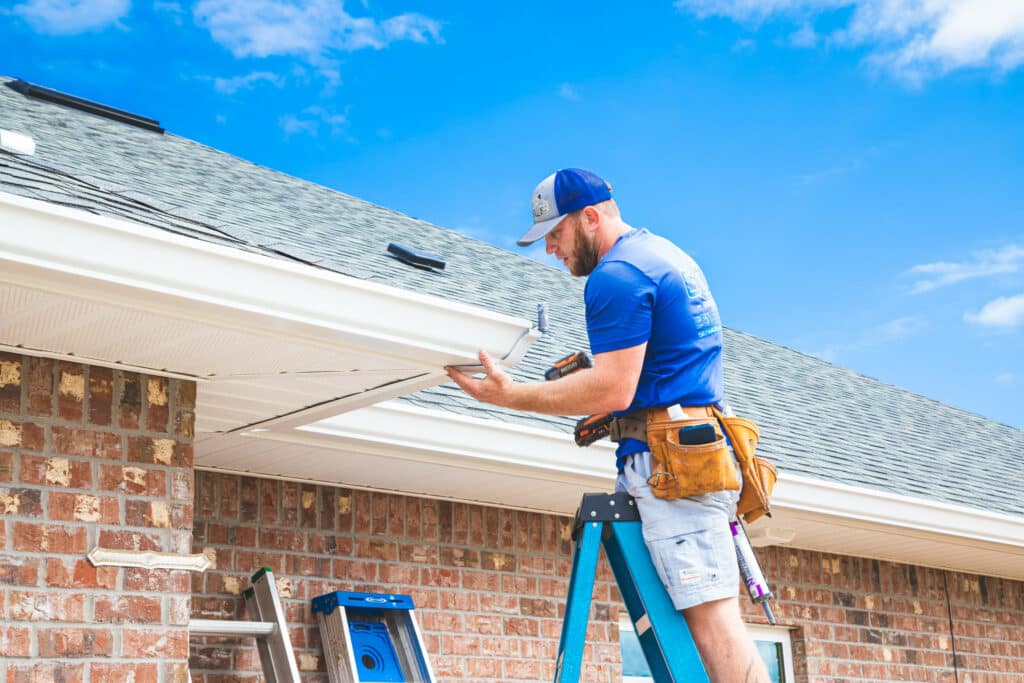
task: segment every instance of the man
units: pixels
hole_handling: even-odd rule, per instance
[[[494,364],[486,352],[479,353],[486,374],[481,380],[449,367],[448,375],[469,394],[482,401],[519,410],[559,415],[576,415],[614,412],[619,415],[678,404],[687,417],[706,417],[722,401],[721,326],[718,311],[701,270],[694,261],[671,242],[624,223],[608,184],[590,172],[565,168],[544,179],[533,192],[534,225],[518,242],[522,247],[544,238],[547,253],[557,256],[574,276],[589,276],[585,290],[586,318],[594,366],[552,382],[518,383]],[[664,584],[677,609],[682,609],[711,681],[718,683],[768,682],[768,674],[741,620],[738,602],[739,574],[728,522],[734,517],[738,491],[723,491],[669,501],[653,497],[647,481],[652,468],[643,430],[634,430],[619,440],[617,489],[627,491],[637,499],[645,540]]]

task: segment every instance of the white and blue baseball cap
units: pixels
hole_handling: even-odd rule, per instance
[[[532,202],[534,221],[533,227],[516,242],[520,246],[527,246],[542,238],[560,222],[566,215],[612,198],[611,185],[592,173],[581,169],[570,168],[558,170],[540,182],[533,191]]]

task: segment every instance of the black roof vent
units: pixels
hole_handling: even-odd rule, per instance
[[[389,253],[402,262],[424,270],[444,270],[446,264],[445,261],[436,256],[426,252],[395,243],[389,243],[387,249]]]
[[[115,120],[134,126],[160,133],[164,132],[158,121],[120,110],[77,97],[29,83],[21,79],[6,82],[7,86],[26,96],[44,100],[70,107]]]

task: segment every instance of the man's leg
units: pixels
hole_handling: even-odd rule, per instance
[[[741,618],[737,598],[728,598],[700,604],[682,611],[704,664],[711,683],[770,683],[768,672]]]

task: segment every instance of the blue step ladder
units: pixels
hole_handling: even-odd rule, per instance
[[[435,683],[435,679],[429,662],[421,633],[414,615],[414,604],[411,596],[403,595],[336,591],[313,598],[311,608],[318,621],[329,680],[333,683],[394,682],[423,683]]]
[[[600,546],[603,546],[655,683],[707,683],[708,678],[684,617],[675,609],[658,576],[642,537],[640,517],[633,498],[625,493],[606,494],[589,493],[584,495],[576,517],[574,535],[576,545],[555,674],[555,683],[576,683],[580,677],[585,639]]]

